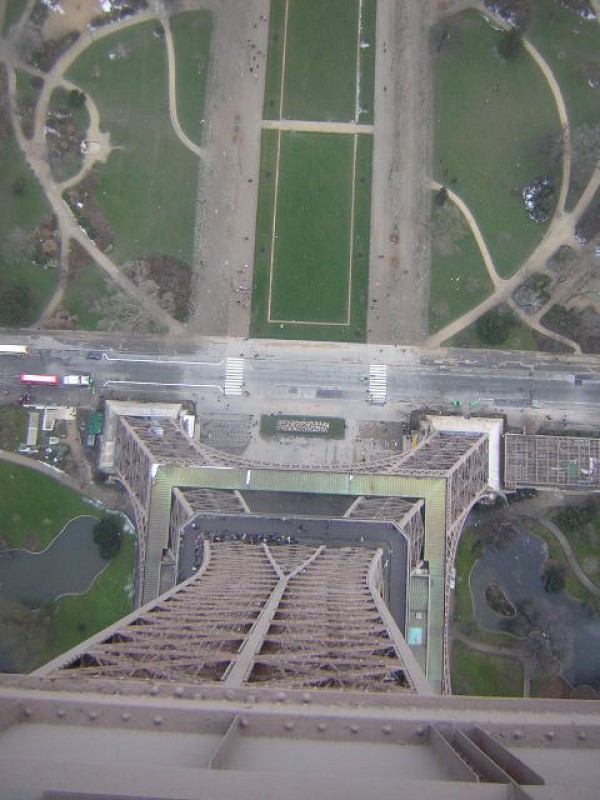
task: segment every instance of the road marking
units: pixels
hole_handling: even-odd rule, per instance
[[[369,374],[369,392],[370,400],[373,404],[382,405],[386,404],[387,390],[387,365],[370,365]]]
[[[148,381],[136,381],[115,379],[111,379],[102,383],[103,389],[112,385],[145,386],[149,386],[173,388],[213,388],[223,393],[223,388],[218,384],[173,383],[167,383]]]
[[[241,395],[244,378],[244,360],[240,358],[229,357],[226,362],[225,390],[224,391],[225,395]]]
[[[170,360],[158,358],[146,357],[112,357],[104,353],[103,355],[105,360],[116,362],[121,361],[131,363],[142,363],[184,365],[211,366],[219,366],[223,364],[223,360],[216,362],[210,362],[187,360]]]

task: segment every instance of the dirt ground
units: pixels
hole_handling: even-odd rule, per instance
[[[60,0],[53,9],[49,9],[47,18],[44,25],[43,32],[44,37],[48,39],[57,39],[73,30],[82,31],[92,19],[102,13],[101,0]]]

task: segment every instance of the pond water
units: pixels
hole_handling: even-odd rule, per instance
[[[34,553],[21,549],[0,556],[0,598],[17,601],[31,608],[38,608],[47,602],[66,594],[83,594],[87,592],[94,580],[109,563],[100,557],[92,536],[93,528],[97,521],[96,517],[85,515],[72,519],[44,552]]]
[[[520,530],[508,547],[500,549],[485,546],[481,557],[472,571],[470,582],[476,618],[481,627],[491,630],[502,630],[505,618],[491,610],[485,601],[485,589],[490,583],[497,582],[502,586],[509,600],[514,606],[541,597],[560,608],[566,615],[573,634],[573,658],[570,666],[563,674],[573,685],[600,682],[600,617],[592,612],[584,603],[572,599],[563,592],[552,594],[544,592],[541,576],[542,566],[545,556],[545,545],[539,538]]]

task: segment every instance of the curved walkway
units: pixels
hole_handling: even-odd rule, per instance
[[[195,154],[199,158],[205,160],[207,155],[205,148],[200,147],[190,140],[181,127],[178,116],[176,98],[176,64],[175,51],[172,34],[168,18],[165,16],[161,21],[165,34],[164,40],[166,48],[168,71],[168,79],[169,111],[171,124],[177,136],[185,147]]]
[[[469,648],[478,652],[490,655],[514,659],[520,661],[523,669],[523,697],[530,697],[530,685],[531,679],[529,662],[522,652],[518,645],[511,647],[505,647],[487,644],[471,638],[459,631],[453,631],[451,635],[452,641],[458,641]]]
[[[80,483],[67,474],[44,463],[23,455],[3,450],[0,449],[0,460],[19,466],[31,469],[47,476],[57,481],[63,485],[81,494],[82,487]]]
[[[80,182],[98,161],[106,162],[111,151],[109,134],[100,132],[100,117],[97,107],[89,96],[86,100],[90,121],[87,138],[100,143],[99,151],[86,155],[82,169],[73,177],[59,184],[54,181],[46,159],[45,123],[48,106],[53,91],[58,87],[75,88],[74,84],[64,78],[64,74],[82,52],[98,40],[129,27],[157,18],[155,11],[146,11],[126,19],[111,23],[94,31],[94,37],[89,39],[83,34],[57,61],[49,72],[44,75],[44,85],[37,104],[34,122],[34,133],[31,141],[25,139],[18,120],[12,119],[16,139],[27,161],[35,173],[56,216],[61,235],[61,268],[56,289],[40,318],[45,319],[55,311],[63,298],[68,278],[68,246],[71,239],[79,242],[101,268],[108,273],[113,282],[141,305],[171,333],[181,333],[185,327],[173,318],[155,301],[140,291],[80,228],[75,218],[62,199],[64,190]],[[175,133],[185,147],[204,160],[206,151],[192,142],[182,130],[177,116],[176,101],[176,72],[174,46],[168,20],[159,17],[165,31],[165,44],[167,56],[170,121]],[[15,68],[24,67],[16,54],[10,61],[9,79],[11,96],[17,100]]]
[[[600,587],[590,579],[582,569],[572,548],[567,538],[557,525],[545,516],[540,517],[536,517],[526,514],[515,513],[515,517],[534,521],[540,524],[549,532],[554,536],[560,545],[570,566],[580,583],[592,594],[596,597],[600,599]]]
[[[492,258],[484,238],[476,220],[469,208],[462,198],[451,189],[434,180],[432,183],[432,190],[437,191],[445,187],[449,199],[458,207],[469,226],[480,251],[489,276],[496,290],[503,283],[503,279],[498,275]]]
[[[571,168],[570,130],[566,106],[560,87],[550,66],[531,42],[524,40],[524,47],[541,71],[553,95],[563,135],[563,157],[561,186],[553,219],[544,238],[515,274],[506,280],[498,276],[493,261],[474,217],[464,202],[448,189],[449,196],[461,210],[468,222],[482,254],[487,271],[495,286],[495,291],[481,303],[428,338],[426,344],[430,346],[438,346],[473,323],[484,313],[503,301],[509,301],[513,292],[530,273],[543,271],[550,256],[563,244],[576,245],[574,235],[575,227],[600,186],[600,164],[596,169],[579,201],[571,212],[565,212],[565,205],[569,188]],[[543,335],[562,343],[571,348],[577,353],[581,353],[581,347],[577,342],[547,329],[539,320],[541,314],[532,319],[513,306],[522,321]],[[493,19],[495,24],[505,29],[510,27],[479,2],[471,5]],[[433,188],[441,186],[436,181]],[[596,0],[596,11],[600,3]]]

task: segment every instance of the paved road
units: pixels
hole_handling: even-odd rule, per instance
[[[522,411],[588,425],[593,430],[600,430],[600,377],[598,357],[559,357],[507,352],[438,350],[315,343],[239,340],[208,338],[191,353],[188,343],[182,342],[180,355],[162,355],[159,349],[164,343],[143,338],[119,341],[76,334],[2,337],[3,342],[30,340],[32,351],[27,358],[0,356],[0,396],[8,390],[11,397],[20,392],[19,375],[21,371],[63,374],[92,371],[102,394],[114,397],[169,400],[190,398],[206,412],[257,413],[284,410],[291,413],[342,414],[350,419],[398,420],[415,408],[429,407],[455,411],[452,401],[459,400],[468,412],[470,402],[478,401],[477,410],[510,412],[520,425]],[[368,404],[367,382],[359,379],[374,363],[387,364],[387,405],[375,406]],[[223,395],[228,357],[243,357],[246,394],[227,397]],[[61,397],[84,403],[88,400],[85,391],[60,389],[33,390],[36,400]],[[86,353],[92,347],[106,353],[101,361],[87,360]],[[576,384],[573,375],[579,375],[582,381]]]

